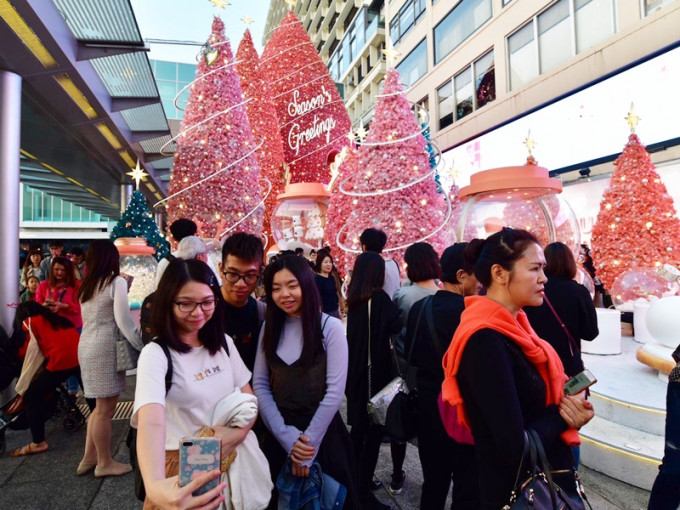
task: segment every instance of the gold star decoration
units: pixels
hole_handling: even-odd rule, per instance
[[[347,139],[351,142],[354,142],[356,138],[356,135],[355,135],[353,130],[351,128],[350,131],[345,135]]]
[[[635,113],[634,109],[634,105],[631,101],[630,109],[625,119],[630,127],[631,133],[635,133],[635,130],[638,122],[642,119]]]
[[[529,155],[532,155],[533,150],[535,149],[536,143],[534,139],[533,139],[531,135],[531,131],[529,130],[526,138],[525,139],[523,143],[527,148]]]
[[[137,162],[135,169],[125,174],[128,175],[135,181],[136,186],[136,190],[139,190],[139,185],[140,181],[148,175],[142,168],[141,170],[139,159]]]
[[[453,180],[455,181],[458,176],[460,172],[460,170],[459,169],[454,167],[455,166],[451,166],[449,170],[450,175]]]
[[[361,140],[362,140],[366,137],[368,132],[366,130],[362,124],[356,131],[356,136]]]
[[[381,52],[386,58],[387,64],[389,65],[393,64],[396,59],[401,55],[398,51],[391,47],[381,50]]]
[[[428,114],[427,110],[422,107],[419,106],[418,109],[418,115],[421,123],[426,122],[427,120]]]
[[[284,3],[288,4],[289,10],[293,10],[297,3],[297,0],[284,0]]]
[[[249,16],[245,16],[247,17],[242,18],[243,23],[247,26],[250,26],[253,22],[252,18]]]
[[[231,5],[230,3],[225,0],[209,0],[216,8],[221,9],[222,9],[227,6]]]

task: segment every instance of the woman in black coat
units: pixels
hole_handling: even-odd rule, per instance
[[[367,404],[369,392],[368,377],[369,311],[370,306],[371,379],[370,390],[371,396],[382,389],[393,377],[393,356],[390,351],[390,336],[400,331],[399,310],[382,288],[384,282],[385,262],[379,254],[371,252],[365,252],[357,257],[348,290],[347,336],[349,351],[349,363],[346,390],[347,402],[347,420],[352,429],[350,434],[358,461],[359,492],[364,508],[371,509],[391,508],[377,501],[371,492],[372,479],[377,461],[383,433],[382,427],[370,423],[367,411]]]
[[[577,267],[572,253],[566,245],[556,242],[545,247],[544,252],[546,262],[545,273],[548,278],[544,291],[546,299],[541,306],[524,308],[531,325],[539,337],[550,343],[556,351],[563,363],[565,372],[570,378],[584,370],[581,354],[580,340],[592,341],[599,334],[594,303],[587,289],[575,281]],[[549,306],[548,299],[571,335],[573,341],[569,339],[557,318]]]

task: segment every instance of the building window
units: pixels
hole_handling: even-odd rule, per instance
[[[494,56],[493,50],[491,51],[479,59],[473,65],[475,80],[475,99],[476,97],[475,107],[479,108],[496,99],[495,75]]]
[[[492,17],[492,4],[491,0],[461,0],[434,29],[434,52],[435,64],[438,64],[444,57],[450,53]]]
[[[425,12],[426,4],[426,0],[407,0],[394,18],[390,22],[390,36],[392,43],[396,46],[411,30],[421,18]]]
[[[615,32],[613,7],[611,1],[583,0],[576,0],[574,5],[576,37],[576,52],[580,53],[587,50],[593,46],[612,36]]]
[[[613,0],[558,0],[547,9],[541,12],[507,39],[510,70],[510,90],[515,90],[539,75],[550,71],[582,52],[586,51],[615,33],[615,22]]]
[[[443,129],[457,120],[461,119],[495,99],[495,79],[494,52],[490,51],[466,67],[458,73],[448,82],[437,89],[438,119],[438,129]]]
[[[367,41],[373,36],[379,25],[379,18],[378,14],[367,9],[362,9],[349,27],[344,36],[336,48],[331,48],[331,54],[327,66],[330,74],[336,82],[340,81],[344,74],[348,71],[350,64],[358,58]]]
[[[405,85],[410,87],[426,74],[427,70],[427,50],[426,39],[423,39],[399,64],[396,68],[400,74]]]
[[[437,101],[438,129],[441,130],[453,123],[452,92],[452,83],[450,80],[437,89]]]
[[[534,42],[534,28],[533,23],[528,23],[523,27],[508,38],[508,51],[510,63],[510,89],[514,90],[538,76],[538,65],[536,48]]]
[[[675,1],[676,0],[642,0],[644,7],[644,15],[649,16],[653,14],[662,7]]]

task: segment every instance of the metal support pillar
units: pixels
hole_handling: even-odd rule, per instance
[[[0,324],[8,333],[11,332],[15,309],[6,305],[19,302],[18,287],[20,242],[19,244],[20,160],[21,93],[22,79],[19,75],[0,69],[0,188],[2,192],[0,203],[0,274]]]
[[[133,191],[133,188],[131,184],[121,184],[120,195],[120,205],[121,215],[127,208],[131,199]]]

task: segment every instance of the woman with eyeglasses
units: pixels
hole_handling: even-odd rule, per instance
[[[278,487],[289,489],[318,468],[347,488],[347,493],[343,508],[348,509],[360,508],[353,469],[351,441],[339,412],[344,395],[348,365],[348,348],[343,326],[340,320],[321,312],[321,304],[311,268],[303,257],[284,255],[266,268],[264,282],[268,304],[265,323],[260,336],[255,363],[253,386],[259,401],[261,414],[269,433],[265,435],[262,448],[269,461],[272,477]],[[288,508],[287,504],[281,501],[283,492],[275,492],[269,508]]]
[[[110,240],[95,240],[90,244],[86,257],[87,273],[80,286],[78,296],[84,321],[78,351],[85,397],[96,399],[96,406],[88,420],[85,451],[77,470],[78,476],[94,471],[94,477],[123,475],[133,469],[130,465],[114,461],[111,455],[111,422],[119,396],[125,389],[125,372],[116,372],[116,342],[120,334],[139,350],[142,346],[141,337],[130,315],[126,281],[119,274],[119,252]],[[53,270],[58,263],[58,258],[54,259]]]
[[[157,337],[143,348],[138,364],[136,390],[131,425],[137,428],[137,454],[147,496],[143,509],[162,508],[217,508],[225,499],[223,492],[228,484],[222,482],[215,488],[198,497],[191,494],[201,486],[220,475],[219,470],[204,474],[183,487],[178,487],[179,459],[178,452],[180,440],[186,436],[211,435],[220,439],[222,464],[226,471],[228,460],[237,446],[244,441],[255,420],[244,427],[210,426],[216,405],[236,390],[252,394],[249,382],[251,374],[244,364],[231,338],[224,334],[222,324],[220,286],[208,265],[198,260],[176,259],[170,262],[159,283],[152,313],[152,321]],[[171,387],[167,390],[165,377],[168,370],[168,354],[172,365]]]

